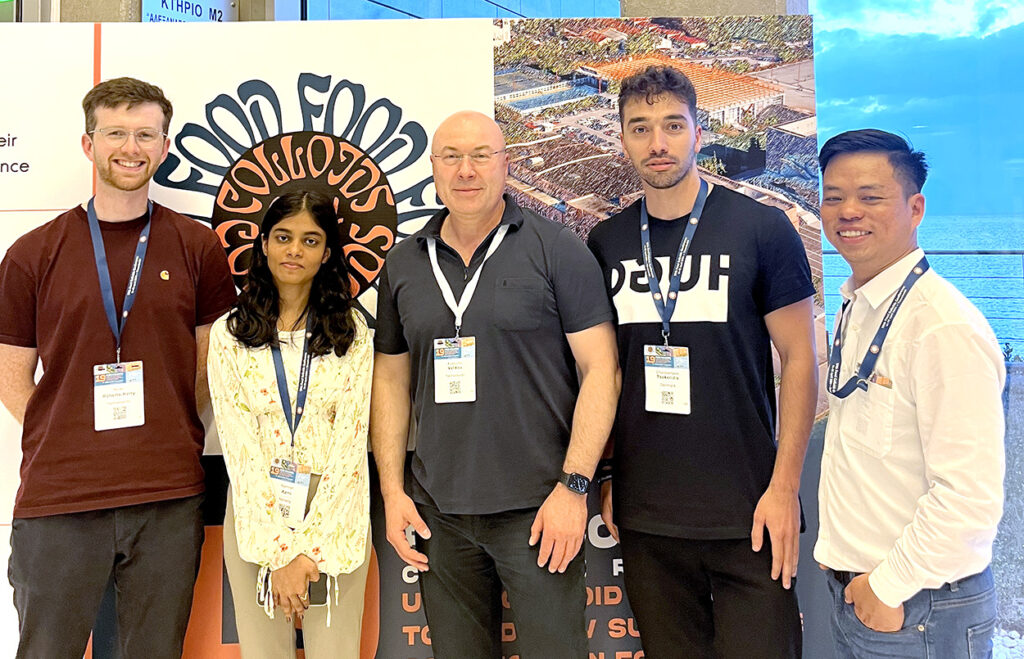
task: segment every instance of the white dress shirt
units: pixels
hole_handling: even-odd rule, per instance
[[[896,607],[922,589],[931,588],[983,571],[991,560],[993,541],[1002,512],[1004,463],[1004,414],[1001,395],[1006,375],[1005,362],[992,330],[983,316],[956,288],[930,269],[914,285],[897,314],[883,346],[866,391],[857,389],[843,400],[831,395],[819,487],[820,528],[813,555],[818,562],[835,570],[869,573],[872,590],[886,606]],[[844,299],[851,301],[842,317],[837,313],[834,334],[843,337],[840,387],[856,372],[894,296],[924,252],[918,248],[854,291],[851,278],[840,288]]]

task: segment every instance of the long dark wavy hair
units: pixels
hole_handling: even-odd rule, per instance
[[[326,235],[325,246],[330,249],[327,260],[321,264],[312,282],[306,314],[307,331],[311,332],[308,351],[316,357],[334,351],[339,357],[346,353],[355,336],[349,275],[340,240],[337,217],[331,200],[319,193],[308,191],[288,192],[273,201],[265,213],[259,232],[252,245],[251,260],[244,287],[227,320],[227,329],[241,343],[251,348],[277,344],[277,324],[279,317],[279,294],[262,247],[276,223],[306,210]]]

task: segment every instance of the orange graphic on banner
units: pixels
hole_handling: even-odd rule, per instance
[[[236,659],[241,656],[238,644],[224,644],[222,627],[223,595],[223,526],[207,526],[199,572],[195,588],[193,605],[183,651],[183,659]],[[376,552],[372,550],[366,585],[360,659],[374,659],[378,647],[379,625],[379,589],[380,577]],[[90,651],[84,659],[92,659]],[[303,653],[299,651],[296,656],[303,657]]]
[[[223,526],[206,526],[205,531],[205,540],[202,550],[200,567],[194,591],[194,599],[183,651],[183,658],[224,659],[237,659],[241,656],[238,644],[226,645],[222,643],[223,578]]]

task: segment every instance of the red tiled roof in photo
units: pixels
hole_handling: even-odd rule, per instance
[[[588,64],[585,68],[596,72],[603,80],[620,81],[651,66],[659,65],[672,67],[684,73],[692,82],[696,91],[699,108],[712,112],[718,109],[748,104],[756,99],[784,93],[781,88],[752,77],[712,68],[662,55],[654,54],[640,57],[609,62]]]

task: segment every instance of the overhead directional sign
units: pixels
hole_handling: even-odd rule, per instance
[[[142,0],[142,22],[233,22],[238,20],[238,2],[227,0]]]

